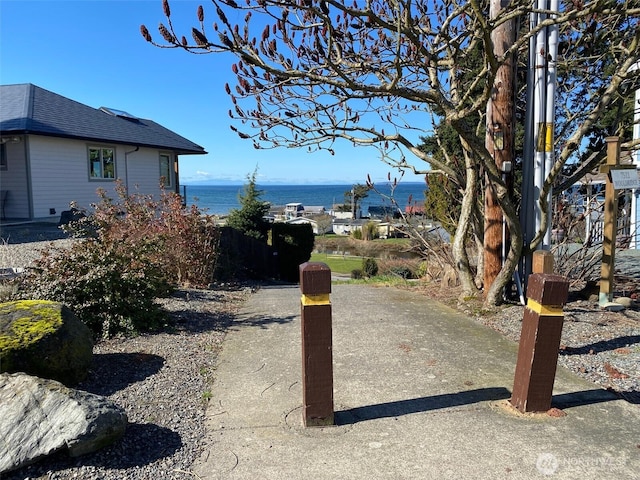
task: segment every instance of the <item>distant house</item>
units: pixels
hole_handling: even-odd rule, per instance
[[[368,219],[352,219],[334,218],[332,225],[333,232],[337,235],[341,235],[346,236],[350,235],[354,231],[362,230],[363,225],[369,221]]]
[[[312,215],[303,217],[297,217],[287,220],[287,223],[292,224],[304,224],[309,223],[312,227],[313,233],[316,235],[324,234],[332,232],[332,217],[327,214],[316,214]]]
[[[284,210],[284,220],[287,221],[297,218],[302,217],[307,217],[321,215],[325,214],[325,206],[305,206],[301,203],[297,202],[295,203],[286,203]]]
[[[370,205],[368,208],[368,216],[372,219],[385,219],[400,218],[400,212],[398,207],[389,205]]]
[[[599,169],[595,169],[562,193],[560,209],[564,204],[573,216],[585,218],[585,242],[601,243],[604,238],[603,230],[605,195],[605,187],[608,175],[599,171]],[[616,189],[619,210],[617,218],[618,222],[617,239],[620,245],[627,246],[633,249],[640,249],[640,211],[638,207],[638,199],[640,195],[640,189]],[[640,183],[640,165],[637,161],[635,155],[630,152],[622,151],[620,158],[620,165],[624,167],[635,166],[635,172]]]
[[[352,219],[353,215],[354,214],[350,211],[343,211],[335,208],[330,211],[330,213],[334,218],[339,219],[343,219],[348,220]],[[356,220],[362,218],[362,213],[360,209],[355,213]]]
[[[304,216],[325,215],[326,211],[324,206],[305,206],[304,209]]]
[[[425,215],[426,211],[426,209],[424,205],[409,205],[405,206],[405,214],[410,215]]]
[[[205,154],[204,148],[150,120],[138,118],[123,111],[107,107],[93,108],[31,84],[0,85],[0,187],[2,191],[2,218],[9,220],[22,220],[57,219],[62,211],[69,209],[70,202],[75,201],[79,206],[86,207],[97,200],[96,190],[101,187],[111,194],[118,178],[130,190],[137,186],[139,193],[158,195],[162,179],[166,190],[179,192],[178,155]]]

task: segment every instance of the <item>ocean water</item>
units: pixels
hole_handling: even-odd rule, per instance
[[[353,185],[271,185],[257,186],[262,192],[261,198],[275,206],[283,206],[288,203],[301,203],[305,206],[324,206],[328,211],[335,204],[342,204],[346,201],[344,194],[351,189]],[[222,215],[228,214],[230,210],[240,208],[238,195],[243,192],[243,185],[230,186],[192,185],[185,185],[187,205],[195,204],[202,210],[209,214]],[[393,196],[399,207],[403,209],[408,205],[424,205],[425,183],[399,183],[393,191]],[[370,191],[368,196],[360,202],[362,213],[366,216],[369,206],[383,205],[388,206],[392,204],[391,200],[384,197],[392,195],[390,184],[375,184],[378,192]]]

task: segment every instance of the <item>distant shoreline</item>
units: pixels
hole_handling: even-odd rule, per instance
[[[343,187],[347,187],[359,184],[364,185],[366,182],[340,183],[294,183],[272,182],[267,182],[263,183],[257,183],[257,188],[270,187]],[[223,181],[212,181],[210,182],[200,182],[196,183],[186,182],[181,182],[180,186],[197,186],[202,187],[213,186],[227,187],[243,186],[248,182],[232,181],[227,182]],[[421,185],[426,188],[426,182],[416,182],[400,181],[396,184],[405,186],[416,185]],[[386,180],[382,181],[374,182],[374,186],[382,186],[389,187],[394,183]]]
[[[324,206],[327,210],[338,204],[344,204],[346,200],[346,194],[354,186],[350,184],[287,185],[281,184],[258,184],[256,188],[262,192],[261,199],[271,204],[284,206],[288,203],[300,203],[306,206]],[[186,184],[180,193],[185,195],[187,205],[196,205],[212,214],[224,215],[240,206],[238,197],[243,191],[243,185],[206,185]],[[365,215],[369,206],[392,205],[390,198],[393,189],[393,196],[401,210],[408,205],[423,205],[427,186],[422,183],[399,182],[395,187],[391,182],[382,182],[375,185],[376,190],[370,191],[367,197],[360,201],[361,210]]]

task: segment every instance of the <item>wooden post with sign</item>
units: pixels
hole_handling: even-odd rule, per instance
[[[510,403],[521,412],[543,412],[550,409],[563,323],[563,306],[567,300],[569,283],[565,277],[549,274],[531,274],[528,280],[527,291],[528,302],[524,313],[516,366],[513,391]]]
[[[300,278],[301,302],[302,358],[303,406],[303,419],[305,427],[316,426],[334,425],[333,384],[332,353],[332,313],[330,300],[331,284],[331,271],[326,264],[318,262],[306,262],[299,266]]]
[[[612,301],[614,279],[615,247],[617,228],[617,214],[618,200],[612,180],[610,171],[620,166],[620,141],[619,137],[607,137],[607,160],[606,165],[602,166],[600,172],[607,174],[605,192],[603,242],[603,248],[601,268],[599,303],[602,306]]]

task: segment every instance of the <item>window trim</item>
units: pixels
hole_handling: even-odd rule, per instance
[[[173,155],[169,152],[164,152],[160,151],[158,156],[159,166],[159,181],[164,177],[166,177],[165,181],[163,184],[163,188],[169,188],[173,187],[174,181],[173,177],[174,177],[172,168],[173,164]],[[168,161],[167,166],[167,172],[163,172],[162,157],[166,157]],[[168,177],[164,174],[168,172]]]
[[[116,158],[117,150],[115,146],[105,145],[93,144],[87,146],[87,157],[88,177],[90,182],[114,182],[117,178],[117,162]],[[100,150],[100,166],[101,170],[104,174],[103,150],[111,150],[113,153],[113,177],[106,177],[103,175],[99,176],[92,176],[91,150]]]

